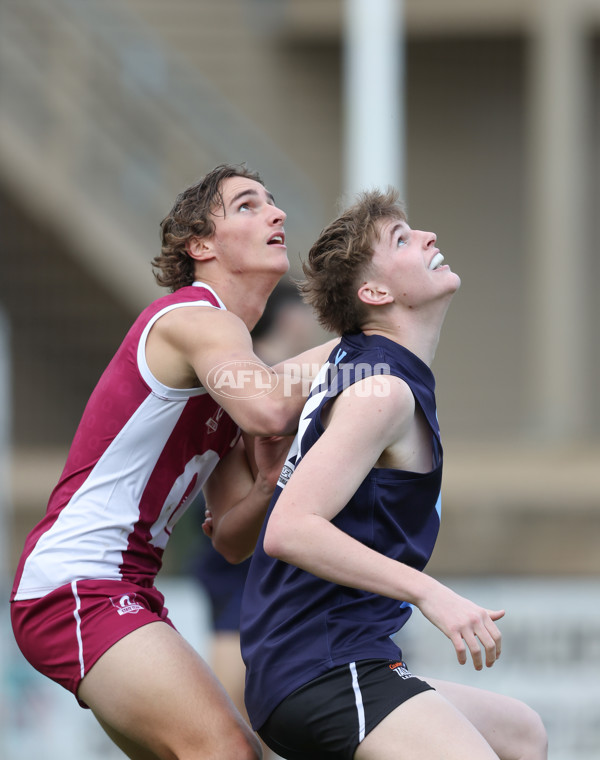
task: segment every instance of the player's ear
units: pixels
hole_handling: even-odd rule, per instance
[[[216,252],[213,244],[210,238],[191,237],[186,244],[186,250],[189,256],[195,260],[200,261],[205,261],[215,258]]]
[[[388,288],[374,281],[365,281],[358,289],[357,294],[360,301],[369,306],[379,306],[388,304],[393,302],[393,297]]]

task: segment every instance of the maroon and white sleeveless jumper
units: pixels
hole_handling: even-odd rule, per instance
[[[162,555],[172,530],[219,461],[237,441],[239,428],[204,388],[175,389],[164,386],[150,372],[145,357],[146,339],[155,321],[172,309],[196,307],[222,309],[226,308],[211,287],[196,282],[150,304],[136,320],[93,391],[76,432],[63,473],[50,498],[46,514],[28,536],[15,579],[11,601],[37,599],[68,583],[84,580],[122,580],[150,588],[162,563]]]

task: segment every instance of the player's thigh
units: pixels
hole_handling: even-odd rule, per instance
[[[427,679],[435,689],[464,714],[467,718],[481,733],[502,760],[518,760],[525,757],[534,760],[542,760],[547,757],[547,735],[540,717],[535,711],[521,701],[507,696],[460,684],[432,679]]]
[[[388,714],[360,743],[354,755],[354,760],[439,760],[442,756],[446,760],[498,760],[497,756],[486,741],[465,716],[436,691],[426,691],[411,698]]]
[[[208,666],[198,654],[173,628],[162,622],[154,622],[137,629],[113,645],[95,664],[81,682],[77,696],[88,705],[107,729],[148,748],[159,757],[251,757],[256,755],[257,740]]]
[[[230,696],[240,712],[245,715],[244,695],[245,673],[245,667],[241,654],[239,633],[235,631],[215,631],[212,638],[210,663],[215,674]]]
[[[140,743],[131,739],[104,722],[97,716],[95,716],[101,726],[110,738],[122,751],[131,760],[160,760],[160,758],[153,752],[140,745]]]

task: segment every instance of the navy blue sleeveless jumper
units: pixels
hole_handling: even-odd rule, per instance
[[[266,519],[251,562],[243,597],[241,617],[241,646],[246,668],[246,705],[253,728],[258,730],[280,702],[299,687],[339,665],[369,658],[401,659],[402,653],[391,637],[406,623],[412,611],[408,604],[367,592],[335,584],[269,556],[262,550]],[[428,366],[404,347],[382,336],[359,334],[344,335],[315,380],[301,416],[298,433],[291,448],[269,508],[269,514],[295,468],[302,466],[302,458],[323,432],[321,416],[324,406],[346,388],[370,374],[390,374],[402,378],[409,386],[431,429],[433,456],[432,471],[424,473],[373,467],[350,500],[332,521],[337,527],[369,547],[421,571],[430,558],[439,531],[441,504],[442,451],[436,409],[434,376]],[[361,435],[361,421],[356,419],[356,437]],[[330,477],[342,479],[345,473],[336,470]]]

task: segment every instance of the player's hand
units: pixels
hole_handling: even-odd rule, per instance
[[[204,533],[208,538],[212,539],[214,527],[212,514],[209,509],[205,509],[205,518],[202,524],[202,529]]]
[[[274,490],[294,437],[290,435],[288,436],[279,436],[257,437],[254,440],[254,457],[259,474],[270,487]]]
[[[484,608],[457,594],[439,583],[433,592],[419,607],[422,613],[452,641],[460,664],[466,664],[469,652],[476,670],[481,670],[483,666],[482,648],[485,653],[485,665],[491,668],[501,654],[501,633],[495,622],[504,616],[505,610],[491,610]]]

